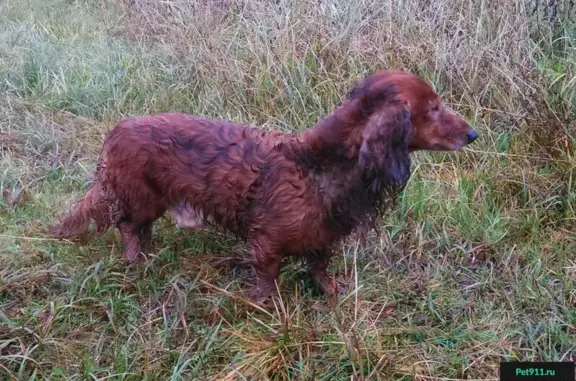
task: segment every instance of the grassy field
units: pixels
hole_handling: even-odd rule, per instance
[[[0,380],[416,380],[497,379],[499,360],[576,361],[576,23],[576,8],[556,1],[557,7],[519,0],[276,0],[1,0],[0,15]],[[349,285],[349,294],[336,302],[317,295],[301,279],[298,264],[288,263],[279,283],[284,303],[274,312],[261,312],[234,294],[245,289],[248,273],[211,267],[212,258],[244,247],[228,236],[206,231],[196,235],[180,233],[166,221],[156,224],[153,255],[147,263],[126,267],[120,260],[119,234],[114,230],[81,245],[49,239],[45,227],[82,194],[94,168],[102,136],[122,117],[164,111],[179,111],[291,131],[310,127],[336,104],[356,79],[382,68],[407,69],[431,81],[447,103],[477,127],[481,139],[460,153],[417,153],[412,179],[392,217],[384,221],[381,237],[371,237],[365,249],[347,241],[331,266]]]

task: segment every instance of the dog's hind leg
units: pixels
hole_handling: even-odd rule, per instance
[[[123,248],[123,257],[126,262],[131,262],[136,261],[139,255],[143,254],[142,251],[143,245],[148,238],[148,234],[151,234],[151,224],[138,224],[128,221],[124,221],[119,223],[118,227],[121,233]]]

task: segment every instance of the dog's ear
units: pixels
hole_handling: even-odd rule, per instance
[[[379,107],[370,115],[362,135],[362,141],[359,152],[358,164],[370,172],[376,175],[390,185],[405,185],[410,177],[411,163],[408,147],[409,141],[413,136],[413,129],[410,112],[407,106],[401,102],[393,101]]]

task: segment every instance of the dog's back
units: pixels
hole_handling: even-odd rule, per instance
[[[103,149],[107,156],[106,175],[102,180],[105,187],[111,189],[126,208],[126,213],[135,214],[130,217],[139,220],[155,220],[168,209],[183,203],[214,220],[217,224],[238,233],[238,214],[249,186],[257,176],[259,167],[265,160],[270,151],[281,140],[282,134],[266,134],[259,130],[241,125],[180,114],[171,113],[129,119],[119,123],[106,139]]]
[[[86,232],[91,220],[96,221],[101,230],[124,223],[129,224],[137,231],[151,224],[168,210],[177,215],[202,216],[233,233],[240,234],[242,219],[248,188],[258,175],[259,168],[273,148],[287,135],[276,132],[267,132],[238,124],[175,113],[164,113],[157,115],[131,118],[121,121],[106,136],[92,186],[62,223],[51,229],[54,235],[61,238],[71,238]]]

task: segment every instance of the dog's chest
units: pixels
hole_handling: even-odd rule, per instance
[[[311,187],[315,196],[320,204],[328,210],[332,209],[333,205],[341,200],[350,190],[358,180],[356,174],[352,171],[340,170],[336,169],[334,170],[318,173],[311,174]]]
[[[307,178],[306,185],[298,197],[290,197],[296,195],[288,192],[285,197],[278,195],[274,208],[280,212],[276,214],[277,218],[271,224],[279,223],[280,227],[277,232],[278,236],[282,237],[290,252],[299,252],[322,249],[327,247],[350,233],[356,221],[350,217],[349,205],[347,201],[350,197],[349,193],[359,186],[357,177],[352,173],[343,171],[335,171],[318,174],[312,174]],[[335,225],[334,220],[345,220]]]

